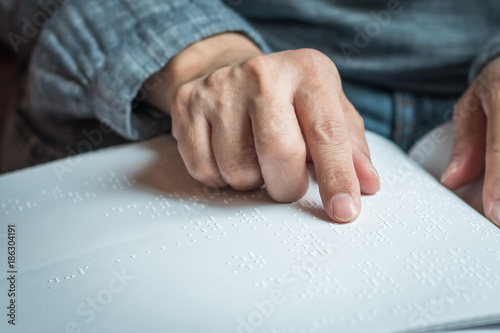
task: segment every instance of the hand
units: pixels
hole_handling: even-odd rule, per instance
[[[500,56],[486,66],[456,104],[454,112],[454,135],[455,139],[454,146],[449,164],[440,181],[450,189],[455,190],[474,181],[484,173],[485,179],[483,189],[483,205],[485,216],[500,227]]]
[[[309,152],[315,167],[321,197],[327,214],[336,222],[349,222],[358,217],[360,210],[360,193],[374,194],[380,187],[378,176],[372,164],[364,133],[363,120],[343,93],[340,78],[336,68],[329,58],[318,51],[305,49],[275,53],[268,55],[235,53],[226,60],[227,65],[220,64],[213,66],[211,60],[200,71],[203,75],[192,75],[190,80],[178,80],[170,101],[170,112],[173,124],[172,133],[177,140],[179,151],[189,172],[194,178],[207,185],[219,187],[229,185],[238,191],[258,188],[265,184],[269,194],[275,201],[286,202],[298,200],[307,190],[306,152]]]

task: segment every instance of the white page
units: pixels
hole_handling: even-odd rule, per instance
[[[409,152],[409,157],[437,179],[440,179],[445,170],[448,165],[452,151],[454,141],[453,124],[451,121],[436,128],[425,135],[417,142],[413,146]],[[455,193],[475,209],[482,214],[484,212],[483,207],[482,192],[484,181],[484,173],[480,177],[471,183],[455,191]]]
[[[353,224],[328,223],[314,181],[304,199],[292,204],[276,204],[262,190],[244,193],[228,190],[208,190],[188,176],[171,138],[162,137],[147,142],[109,149],[0,177],[0,206],[2,245],[6,240],[7,225],[16,224],[16,328],[18,332],[391,332],[457,327],[500,322],[500,230],[466,205],[413,163],[391,143],[373,134],[367,133],[371,151],[382,180],[382,190],[376,195],[362,197],[362,215]],[[2,309],[9,301],[6,292],[9,286],[5,278],[0,283]],[[3,314],[0,331],[14,331]],[[2,267],[6,267],[6,256],[4,252]]]

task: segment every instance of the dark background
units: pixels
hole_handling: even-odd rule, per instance
[[[12,117],[15,104],[17,88],[17,81],[16,79],[19,62],[17,58],[10,49],[1,44],[0,45],[0,158],[3,156],[2,151],[4,144],[7,128],[8,119]]]

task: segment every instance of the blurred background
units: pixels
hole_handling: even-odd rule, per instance
[[[7,123],[11,120],[14,112],[18,85],[17,75],[20,62],[18,58],[14,54],[11,48],[0,42],[0,159],[4,156],[3,152],[8,129]],[[4,161],[0,160],[0,165],[2,165]]]

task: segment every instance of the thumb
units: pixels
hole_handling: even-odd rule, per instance
[[[485,164],[486,130],[486,118],[482,108],[480,99],[475,94],[473,85],[464,93],[455,106],[453,117],[454,127],[454,145],[448,166],[441,178],[441,183],[453,191],[471,182],[480,176],[484,170]]]

